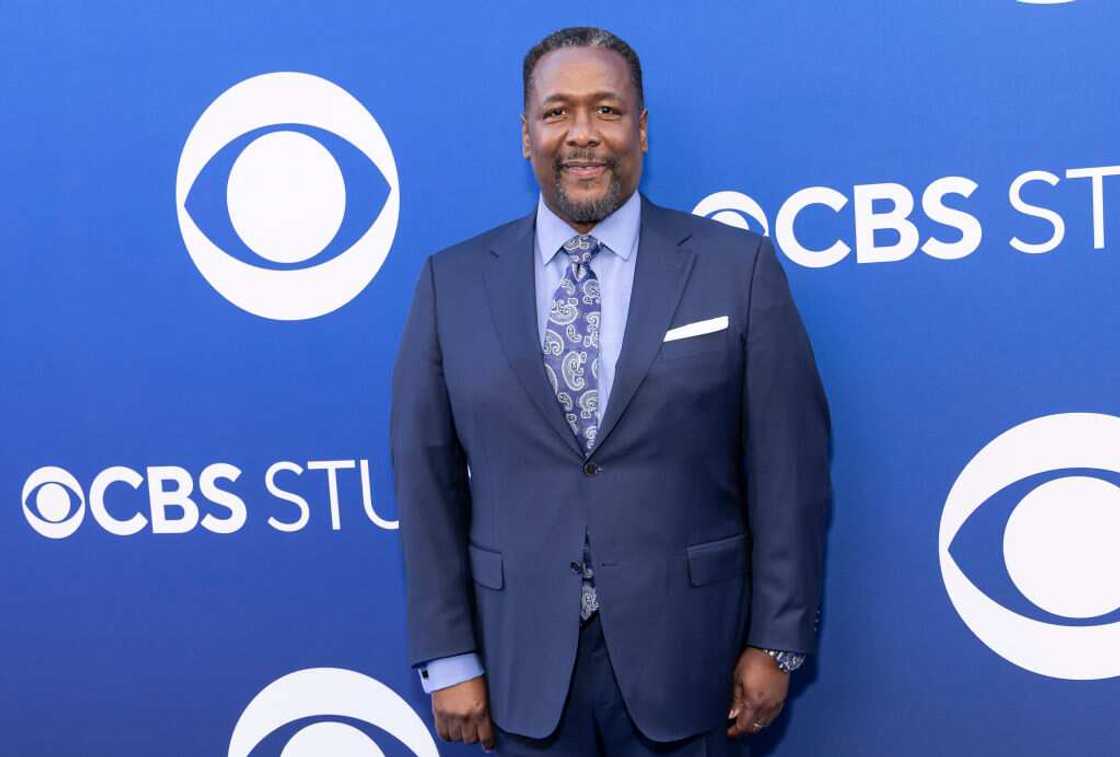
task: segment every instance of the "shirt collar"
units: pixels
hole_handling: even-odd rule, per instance
[[[640,194],[635,190],[624,204],[601,221],[588,232],[612,252],[625,260],[631,255],[639,233],[641,207]],[[538,250],[543,264],[547,265],[560,250],[561,246],[578,233],[544,204],[543,196],[539,196],[536,217],[536,235]]]

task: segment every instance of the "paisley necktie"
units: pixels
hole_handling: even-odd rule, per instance
[[[569,426],[587,456],[592,452],[598,428],[599,342],[601,315],[599,283],[589,263],[601,247],[600,242],[591,235],[577,235],[562,246],[570,262],[553,296],[543,346],[544,369]],[[585,533],[582,572],[580,615],[585,622],[599,607],[591,564],[589,538]]]

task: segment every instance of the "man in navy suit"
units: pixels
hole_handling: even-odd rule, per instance
[[[494,746],[503,754],[732,754],[746,749],[739,736],[759,731],[777,717],[788,691],[788,676],[816,645],[824,520],[829,497],[827,404],[806,335],[770,241],[752,233],[656,206],[637,192],[648,135],[640,66],[634,50],[608,31],[584,27],[556,31],[528,52],[524,65],[523,149],[541,188],[535,212],[433,255],[421,271],[394,372],[391,442],[406,571],[410,656],[432,698],[436,727],[442,739]]]

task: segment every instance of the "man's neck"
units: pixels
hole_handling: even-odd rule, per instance
[[[595,221],[581,223],[572,220],[568,217],[559,209],[553,206],[542,194],[542,200],[548,209],[577,233],[582,235],[586,235],[594,228],[615,213],[629,201],[631,195],[629,195],[619,203],[620,204],[604,217]]]

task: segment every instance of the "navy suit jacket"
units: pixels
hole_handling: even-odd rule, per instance
[[[580,576],[571,563],[581,561],[585,529],[590,535],[603,632],[628,713],[647,737],[666,742],[725,724],[735,660],[746,645],[803,652],[815,649],[825,511],[829,498],[827,404],[805,332],[770,241],[756,234],[654,205],[644,198],[632,298],[614,385],[592,455],[584,457],[544,373],[535,306],[533,213],[433,255],[423,265],[392,377],[391,448],[406,573],[408,632],[411,663],[477,650],[486,666],[492,719],[505,730],[540,738],[555,729],[565,700],[578,641]],[[670,328],[727,315],[727,329],[664,342]]]

